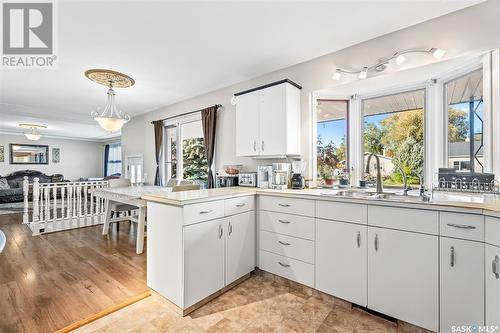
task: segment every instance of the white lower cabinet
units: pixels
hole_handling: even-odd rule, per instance
[[[487,244],[485,251],[485,280],[486,284],[485,288],[486,302],[486,326],[491,326],[500,327],[500,247]]]
[[[456,239],[444,237],[440,237],[440,332],[451,332],[453,326],[472,325],[476,325],[480,326],[484,325],[484,250],[484,244],[473,241]]]
[[[437,332],[439,323],[438,314],[439,308],[438,273],[439,269],[438,258],[438,236],[372,227],[368,227],[368,308],[424,328]]]
[[[343,299],[361,306],[367,306],[367,226],[328,220],[318,219],[316,221],[316,289]]]
[[[223,288],[225,284],[224,269],[224,254],[225,250],[224,237],[224,227],[227,222],[225,218],[190,225],[183,228],[184,240],[184,309],[205,298]]]
[[[231,283],[248,273],[254,270],[255,266],[255,214],[253,210],[248,212],[239,214],[228,217],[226,239],[226,267],[225,271],[226,277],[225,281],[226,285]]]

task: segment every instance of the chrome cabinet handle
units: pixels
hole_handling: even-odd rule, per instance
[[[254,152],[255,152],[257,147],[256,144],[257,144],[255,140],[254,142],[253,147]]]
[[[219,239],[221,239],[223,235],[223,230],[221,225],[219,225]]]
[[[232,233],[233,227],[232,229],[232,225],[229,221],[228,230],[228,235],[230,236]]]
[[[245,206],[246,204],[247,203],[243,203],[241,204],[236,204],[236,207],[240,208]]]
[[[451,227],[453,227],[463,229],[476,229],[476,227],[475,226],[459,224],[448,223],[447,225]]]
[[[292,245],[290,243],[281,241],[278,241],[278,243],[280,243],[282,245],[287,246]]]
[[[261,146],[261,150],[264,151],[264,141],[262,141]]]
[[[453,246],[451,246],[450,249],[450,266],[453,267],[455,266],[455,251]]]
[[[279,219],[278,222],[282,223],[283,224],[289,224],[292,222],[288,221]]]
[[[211,212],[212,212],[212,210],[208,210],[206,211],[200,211],[199,214],[207,214]]]
[[[281,262],[278,262],[280,266],[281,265],[283,267],[291,267],[289,266],[291,265],[287,264]]]
[[[359,248],[361,244],[361,235],[359,231],[358,230],[356,239],[357,245],[358,249]]]
[[[496,279],[500,279],[500,273],[499,269],[500,265],[500,259],[498,255],[497,254],[492,262],[492,269],[494,276],[495,274]]]
[[[374,241],[374,245],[375,251],[378,251],[379,247],[379,241],[378,234],[376,234],[375,237]]]
[[[290,205],[289,204],[285,204],[279,203],[278,205],[282,207],[290,207]]]

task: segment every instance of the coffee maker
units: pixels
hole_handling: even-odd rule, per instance
[[[284,190],[288,189],[288,183],[290,179],[290,171],[291,167],[290,163],[273,163],[272,166],[272,181],[271,188],[277,190]]]
[[[294,189],[304,189],[305,187],[305,180],[303,176],[303,174],[305,170],[305,161],[301,159],[302,160],[296,160],[292,162],[292,167],[291,188]]]

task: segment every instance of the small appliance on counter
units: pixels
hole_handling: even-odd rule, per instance
[[[288,189],[288,184],[290,179],[291,169],[291,163],[272,163],[272,181],[271,188],[277,190],[284,190]]]
[[[272,181],[273,170],[272,165],[264,165],[262,166],[258,166],[257,169],[257,187],[265,189],[270,188]]]
[[[227,187],[238,186],[238,175],[217,175],[216,178],[216,187]]]
[[[257,173],[255,172],[244,172],[238,174],[238,185],[241,186],[252,187],[256,187],[257,185]]]
[[[304,189],[305,187],[305,180],[303,176],[303,171],[304,173],[306,164],[304,160],[300,159],[301,160],[296,160],[292,162],[292,167],[291,188],[294,189]]]

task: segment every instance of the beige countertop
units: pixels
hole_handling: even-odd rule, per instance
[[[277,190],[242,187],[230,187],[223,188],[200,190],[195,191],[154,193],[143,195],[141,198],[147,201],[162,203],[179,206],[195,203],[256,194],[291,197],[309,199],[364,203],[368,203],[376,205],[386,205],[402,207],[416,207],[424,209],[449,209],[461,211],[469,211],[474,210],[478,213],[484,212],[486,214],[500,217],[500,195],[486,194],[467,194],[444,192],[434,192],[430,202],[422,202],[415,198],[398,197],[397,200],[391,199],[378,199],[362,197],[340,197],[334,196],[336,190],[324,189],[284,190]]]

